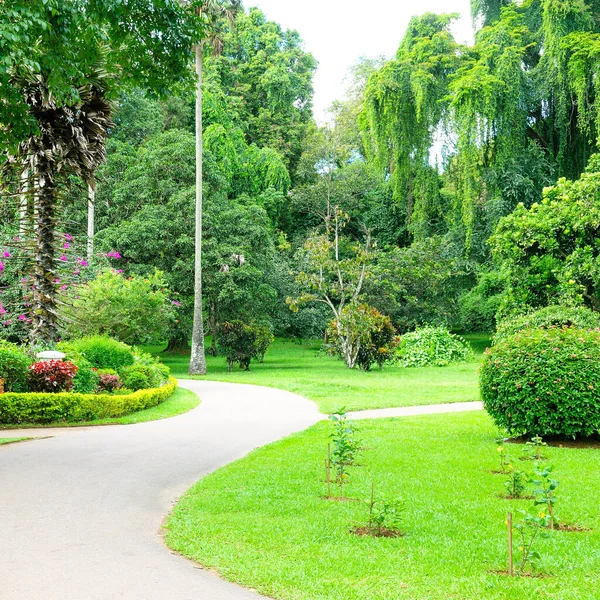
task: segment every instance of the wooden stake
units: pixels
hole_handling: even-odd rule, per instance
[[[373,529],[372,528],[373,519],[374,499],[374,481],[372,481],[371,492],[370,504],[369,523],[369,530]]]
[[[328,454],[326,467],[327,477],[327,492],[328,498],[331,498],[331,444],[328,444]]]
[[[507,523],[508,527],[508,574],[511,578],[514,574],[513,563],[513,532],[512,513],[508,513]]]

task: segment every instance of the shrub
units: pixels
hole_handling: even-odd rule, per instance
[[[108,374],[103,374],[99,376],[99,380],[97,388],[99,392],[104,392],[111,393],[118,389],[122,388],[122,383],[118,375]]]
[[[575,307],[552,305],[527,314],[508,318],[499,323],[497,331],[494,337],[494,343],[498,343],[511,336],[523,330],[531,328],[542,328],[570,326],[585,329],[593,329],[600,328],[600,314],[584,307]]]
[[[373,364],[378,364],[381,369],[385,363],[394,359],[394,349],[399,344],[399,339],[389,317],[382,314],[375,308],[365,304],[349,305],[344,308],[339,320],[333,320],[328,327],[328,333],[330,337],[330,353],[336,354],[346,361],[347,366],[358,365],[362,370],[369,371]]]
[[[135,390],[161,386],[168,379],[170,372],[166,366],[151,357],[153,361],[148,364],[138,363],[120,369],[119,374],[122,380],[123,386],[128,389]]]
[[[175,318],[174,309],[162,273],[156,271],[153,275],[128,277],[111,270],[103,272],[85,286],[76,286],[76,295],[67,311],[69,319],[68,332],[69,337],[77,337],[95,335],[106,335],[129,344],[158,343],[167,337],[169,327]]]
[[[48,360],[37,362],[30,366],[27,374],[29,389],[34,392],[40,392],[55,393],[73,390],[73,380],[78,370],[78,368],[72,363],[60,360]]]
[[[0,395],[0,424],[40,424],[89,421],[106,418],[116,418],[158,405],[172,395],[177,386],[176,380],[171,378],[168,383],[158,388],[147,389],[127,394],[92,394],[64,393],[8,393]]]
[[[71,362],[78,368],[77,372],[73,380],[73,391],[80,393],[94,393],[97,389],[100,378],[98,373],[94,369],[89,361],[82,356],[75,358],[71,358]]]
[[[542,328],[528,329],[506,339],[486,351],[480,375],[481,392],[485,407],[498,426],[506,429],[512,434],[532,436],[565,436],[574,438],[591,436],[600,432],[600,331],[571,328]]]
[[[496,327],[496,316],[502,303],[504,290],[506,283],[504,276],[497,272],[492,271],[480,275],[476,286],[462,295],[459,300],[461,326],[464,331],[471,332],[493,332]]]
[[[67,354],[67,359],[72,355],[81,355],[87,359],[95,368],[106,368],[117,369],[133,364],[135,359],[132,349],[125,344],[116,340],[102,336],[94,336],[66,342],[62,342],[57,345],[57,348]]]
[[[470,346],[462,337],[452,334],[445,328],[428,326],[404,335],[398,348],[397,357],[399,364],[404,367],[444,366],[452,362],[459,362],[469,360],[474,355]]]
[[[15,344],[0,340],[0,376],[4,381],[4,388],[5,392],[23,392],[27,390],[27,372],[32,360],[25,350]]]
[[[242,369],[249,370],[250,363],[253,358],[259,358],[263,357],[273,338],[269,331],[264,327],[250,324],[246,324],[241,321],[236,320],[229,322],[225,322],[219,325],[218,330],[218,343],[221,353],[225,355],[230,371],[237,361]]]

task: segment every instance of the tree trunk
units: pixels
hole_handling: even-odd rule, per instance
[[[36,240],[35,261],[35,267],[33,275],[33,328],[31,334],[31,341],[49,344],[56,342],[58,338],[58,322],[56,306],[56,299],[55,268],[56,264],[55,249],[55,239],[56,235],[55,226],[56,189],[52,178],[40,167],[40,176],[38,181],[42,182],[37,191],[36,197],[37,205],[35,212],[36,216],[35,236]]]
[[[197,88],[196,97],[196,198],[195,231],[195,274],[194,297],[194,312],[192,338],[192,346],[189,370],[189,375],[203,375],[207,372],[204,342],[204,334],[202,300],[202,264],[201,260],[202,254],[202,222],[203,178],[202,99],[203,65],[202,54],[203,50],[202,45],[198,44],[195,49],[196,59]]]
[[[89,185],[88,190],[88,215],[87,238],[87,258],[90,264],[93,257],[94,247],[95,219],[95,183]]]
[[[27,220],[28,206],[29,178],[29,171],[26,167],[21,174],[20,190],[21,194],[19,208],[19,232],[22,239],[27,235]]]
[[[208,318],[208,323],[209,329],[211,336],[211,346],[208,353],[212,356],[217,356],[217,339],[218,335],[217,330],[218,325],[217,310],[216,303],[211,301],[210,306],[210,312]]]
[[[167,346],[163,352],[183,353],[189,351],[189,345],[187,340],[181,337],[174,337],[169,340]]]

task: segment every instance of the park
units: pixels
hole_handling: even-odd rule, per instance
[[[421,8],[379,0],[369,14],[308,0],[303,13],[273,0],[244,4],[239,0],[6,0],[0,3],[0,531],[0,597],[7,600],[192,600],[531,600],[597,600],[600,596],[600,74],[600,0],[426,0]]]

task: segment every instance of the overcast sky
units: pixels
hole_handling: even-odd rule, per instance
[[[281,24],[284,28],[298,30],[304,41],[306,50],[311,51],[320,64],[315,79],[315,115],[320,122],[325,118],[327,109],[334,100],[342,97],[345,89],[344,78],[349,68],[361,57],[375,58],[381,55],[394,56],[412,15],[428,12],[460,13],[462,17],[454,29],[458,41],[465,42],[471,40],[470,4],[469,0],[317,0],[245,0],[246,7],[257,6],[263,10],[268,18]]]

